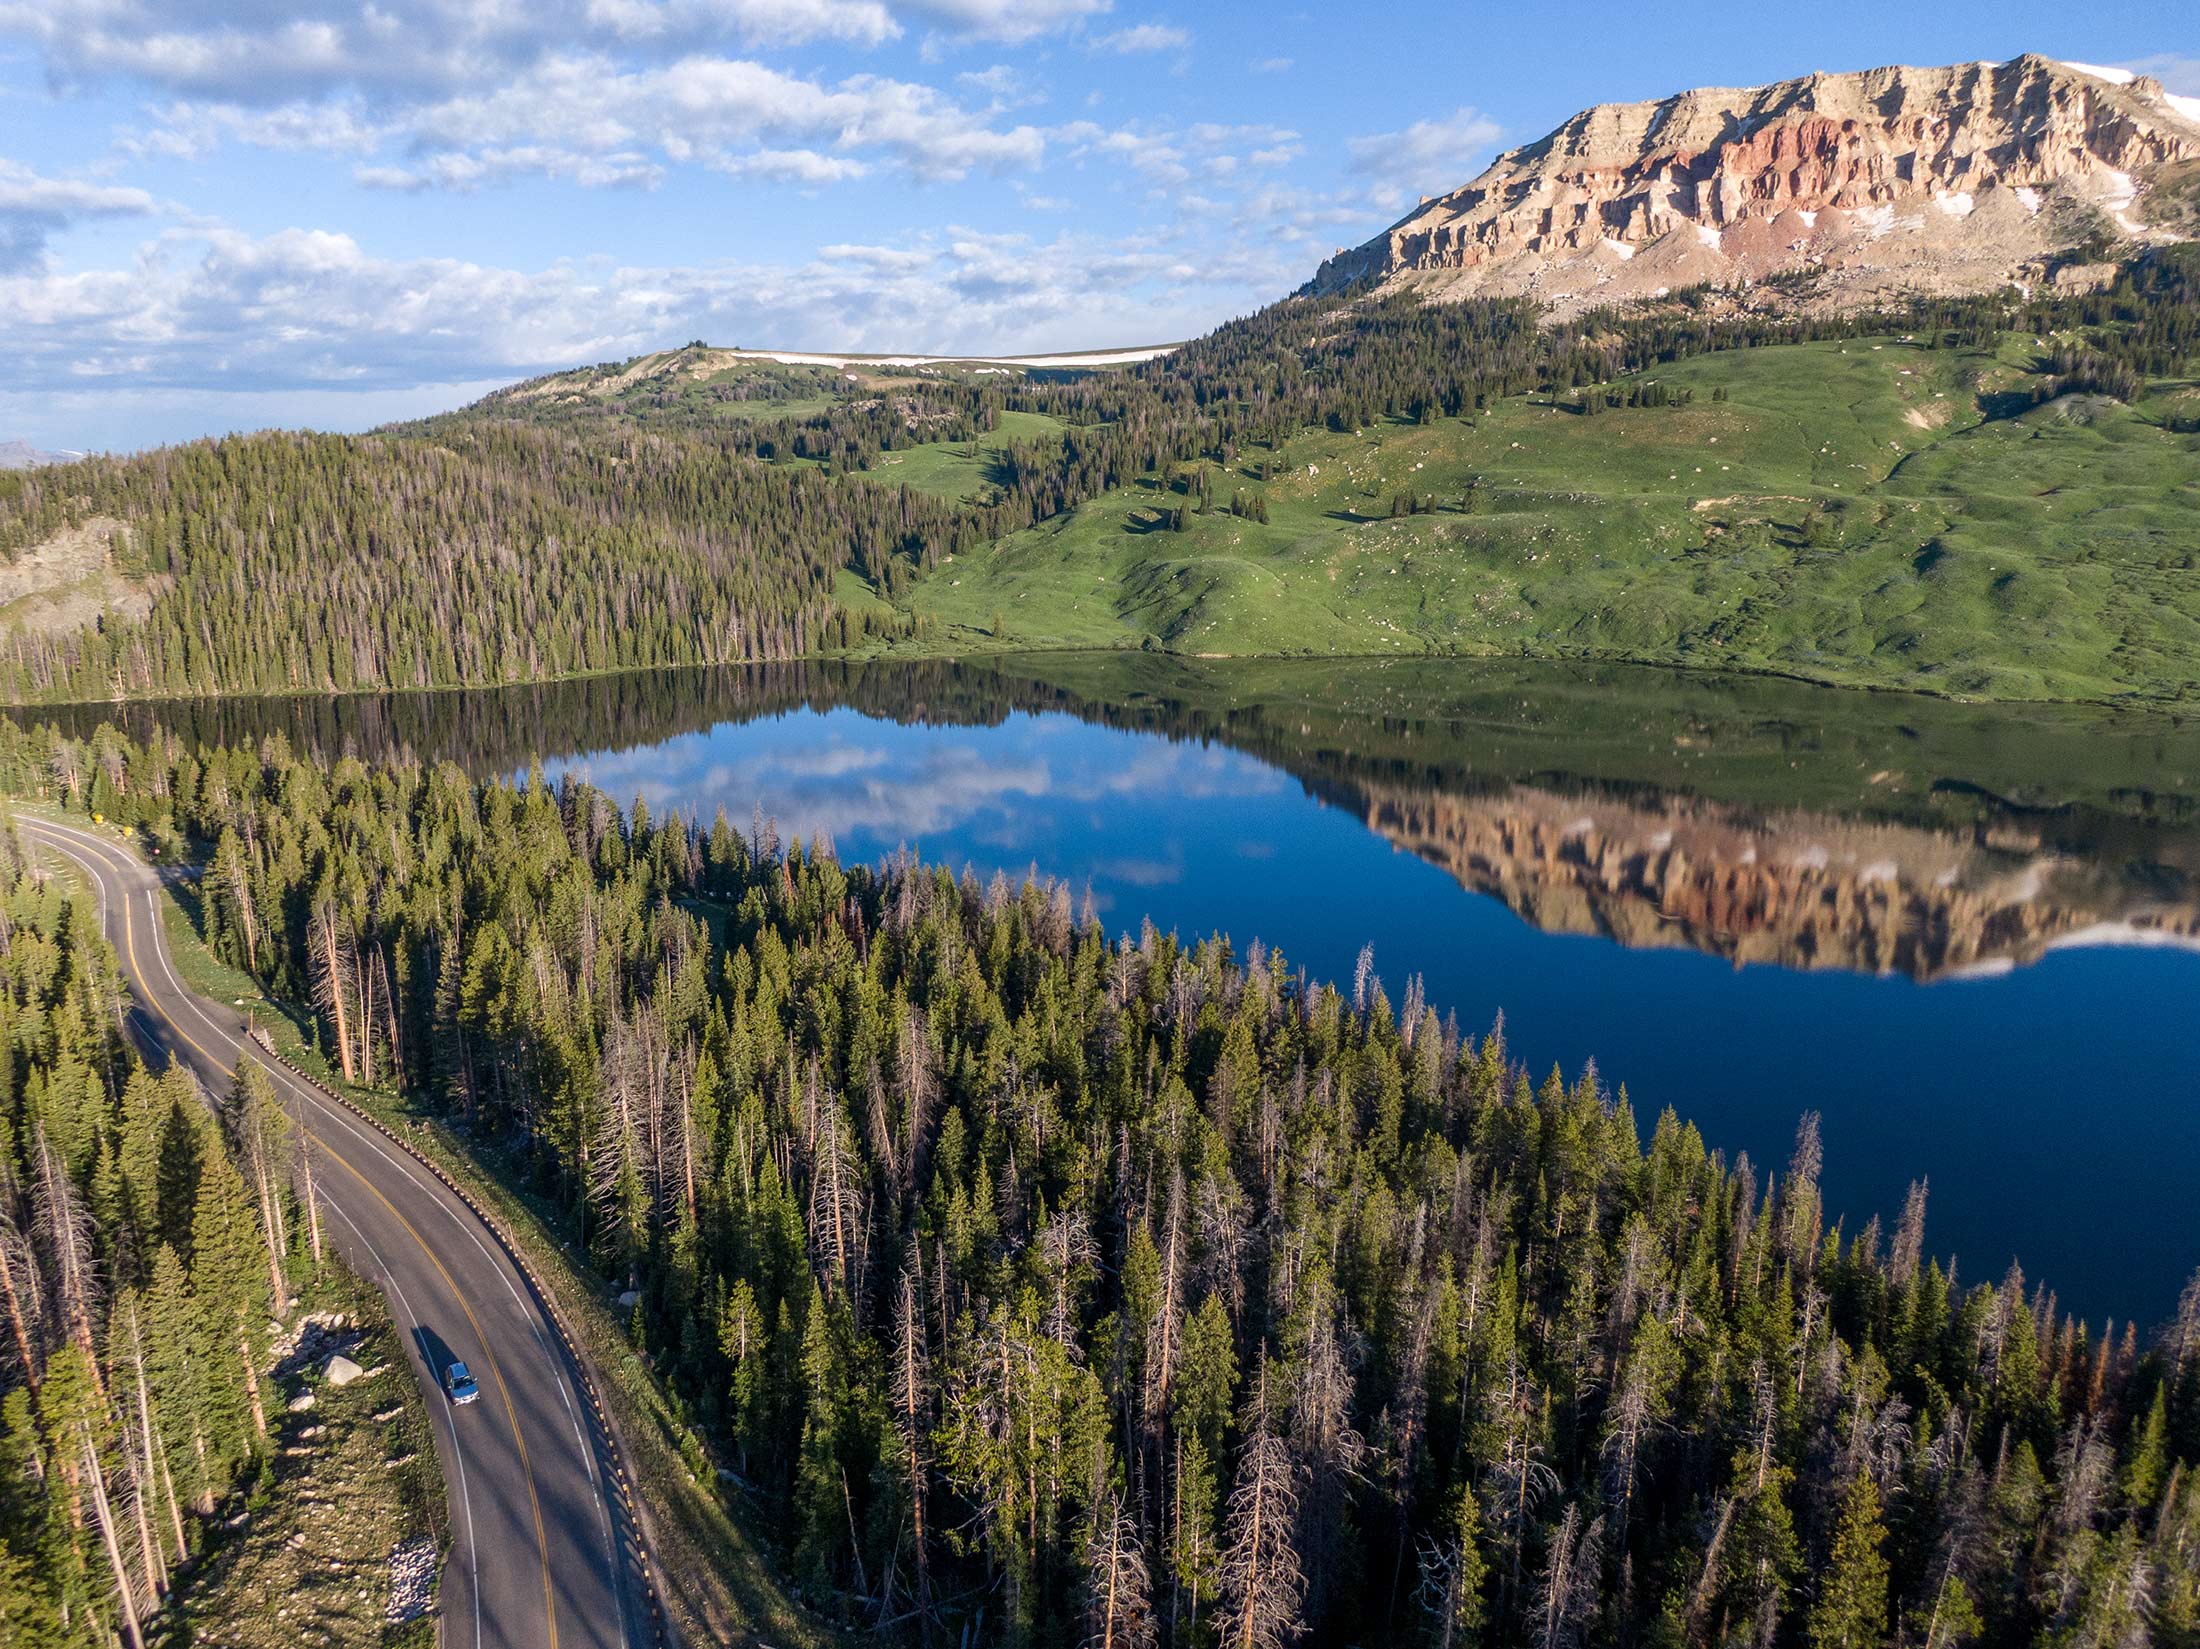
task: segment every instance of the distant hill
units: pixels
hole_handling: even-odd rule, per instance
[[[1779,280],[1777,302],[1790,307],[1848,307],[1905,293],[1976,294],[2013,282],[2083,284],[2138,247],[2192,236],[2200,226],[2200,99],[2176,96],[2154,79],[2027,55],[2003,63],[1813,75],[1749,89],[1697,89],[1654,101],[1593,106],[1534,143],[1506,152],[1464,187],[1425,200],[1385,233],[1322,264],[1308,290],[1322,294],[1368,280],[1441,298],[1527,296],[1545,301],[1556,314],[1693,287]]]
[[[72,462],[83,457],[84,453],[69,451],[47,451],[35,448],[23,439],[0,442],[0,470],[18,470],[38,468],[56,464]]]
[[[692,343],[680,348],[551,373],[493,391],[455,416],[486,416],[570,428],[599,428],[608,425],[698,429],[733,423],[806,416],[883,399],[897,406],[929,391],[970,391],[1043,381],[1062,381],[1128,367],[1169,355],[1181,344],[1003,356],[963,356],[752,349]],[[437,418],[416,427],[436,428]]]

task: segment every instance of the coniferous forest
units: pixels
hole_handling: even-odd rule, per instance
[[[318,692],[498,684],[651,666],[783,659],[883,638],[924,640],[911,614],[836,600],[835,577],[848,569],[890,599],[942,563],[1156,471],[1191,461],[1229,464],[1305,429],[1463,416],[1523,391],[1566,392],[1704,352],[1894,332],[1975,345],[2007,330],[2084,332],[2035,386],[2040,395],[2131,385],[2187,361],[2200,337],[2200,286],[2189,249],[2162,249],[2134,262],[2102,293],[1923,301],[1891,313],[1818,316],[1724,312],[1707,291],[1682,292],[1648,313],[1597,312],[1547,328],[1527,302],[1286,299],[1136,369],[1020,380],[938,378],[889,395],[848,393],[821,410],[714,422],[683,401],[574,404],[575,397],[494,396],[466,410],[365,437],[259,434],[0,476],[0,555],[12,561],[66,529],[111,520],[129,529],[122,564],[150,609],[59,632],[15,625],[0,643],[0,700],[62,702],[229,692]],[[981,494],[953,500],[889,481],[875,463],[885,451],[994,431],[1002,411],[1044,413],[1062,426],[1058,437],[1004,442]]]
[[[321,1047],[346,1076],[400,1086],[519,1173],[611,1284],[639,1292],[627,1332],[714,1444],[794,1585],[821,1615],[895,1641],[1267,1649],[1302,1644],[2194,1645],[2200,1630],[2200,1279],[2165,1325],[2096,1328],[2023,1272],[1961,1277],[1934,1257],[1925,1185],[1888,1227],[1825,1207],[1812,1118],[1785,1163],[1729,1162],[1673,1114],[1643,1120],[1595,1073],[1521,1070],[1502,1035],[1439,1017],[1414,980],[1311,981],[1273,951],[1108,933],[1059,886],[966,880],[907,860],[861,869],[755,824],[655,819],[578,785],[476,783],[451,767],[303,762],[278,738],[225,749],[0,732],[0,779],[202,854],[202,916],[216,952],[315,1013]],[[162,1090],[91,1077],[104,974],[56,990],[52,939],[19,916],[9,951],[19,1027],[55,1028],[15,1092],[12,1173],[57,1153],[111,1253],[116,1302],[187,1286],[241,1301],[266,1282],[243,1176],[203,1148],[195,1195],[146,1194],[138,1115]],[[18,1576],[57,1533],[54,1442],[101,1448],[98,1420],[45,1422],[12,1368],[6,1532]],[[46,1213],[33,1215],[57,1366],[118,1368],[111,1307],[78,1343]],[[214,1458],[250,1444],[233,1369],[230,1387]],[[235,1253],[208,1236],[207,1198],[226,1198]]]
[[[7,1067],[0,1130],[0,1642],[66,1649],[132,1641],[202,1549],[218,1508],[270,1455],[270,1311],[287,1296],[287,1268],[319,1241],[291,1188],[292,1131],[263,1073],[248,1065],[236,1093],[208,1099],[181,1068],[154,1077],[121,1042],[119,977],[90,902],[33,872],[11,827],[0,840],[0,1014]]]

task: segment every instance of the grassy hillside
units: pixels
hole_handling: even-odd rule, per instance
[[[1209,470],[1204,514],[1188,469],[1154,474],[935,571],[909,601],[940,620],[949,643],[999,638],[1015,646],[1159,645],[1187,653],[1513,654],[1637,659],[2001,697],[2080,698],[2188,693],[2200,673],[2200,434],[2178,432],[2200,401],[2189,385],[2156,385],[2133,405],[2082,395],[2030,407],[2057,340],[2012,336],[1997,351],[1936,349],[1898,338],[1801,344],[1703,356],[1616,383],[1620,398],[1651,389],[1687,403],[1581,413],[1577,396],[1516,396],[1472,417],[1305,434]],[[1266,523],[1228,512],[1234,494],[1265,505]],[[1407,496],[1429,512],[1393,515]]]
[[[993,431],[969,441],[940,441],[882,453],[865,473],[877,481],[908,486],[950,501],[986,502],[999,485],[998,465],[1008,445],[1059,437],[1064,425],[1048,415],[1009,410],[998,413]]]

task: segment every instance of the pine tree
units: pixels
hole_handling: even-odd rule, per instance
[[[1480,1509],[1471,1491],[1463,1488],[1455,1493],[1443,1529],[1423,1540],[1420,1559],[1421,1581],[1419,1596],[1426,1621],[1427,1640],[1432,1649],[1462,1649],[1478,1640],[1485,1620],[1486,1602],[1483,1593],[1488,1567],[1480,1551]]]
[[[1861,1473],[1849,1484],[1830,1556],[1808,1624],[1808,1640],[1813,1649],[1874,1649],[1886,1639],[1889,1569],[1882,1550],[1884,1539],[1879,1491],[1868,1473]]]

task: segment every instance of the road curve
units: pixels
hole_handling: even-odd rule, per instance
[[[442,1580],[440,1638],[444,1649],[655,1649],[635,1532],[616,1493],[604,1438],[585,1410],[569,1353],[521,1274],[480,1217],[403,1149],[280,1064],[253,1051],[285,1105],[313,1138],[325,1230],[354,1269],[383,1290],[426,1393],[451,1512],[451,1538]],[[160,875],[111,837],[18,813],[20,836],[71,860],[88,877],[133,998],[132,1028],[155,1058],[181,1060],[211,1093],[227,1093],[248,1027],[235,1008],[200,997],[185,986],[170,963],[160,918]],[[441,1363],[455,1356],[479,1381],[480,1401],[457,1409],[441,1394]]]

